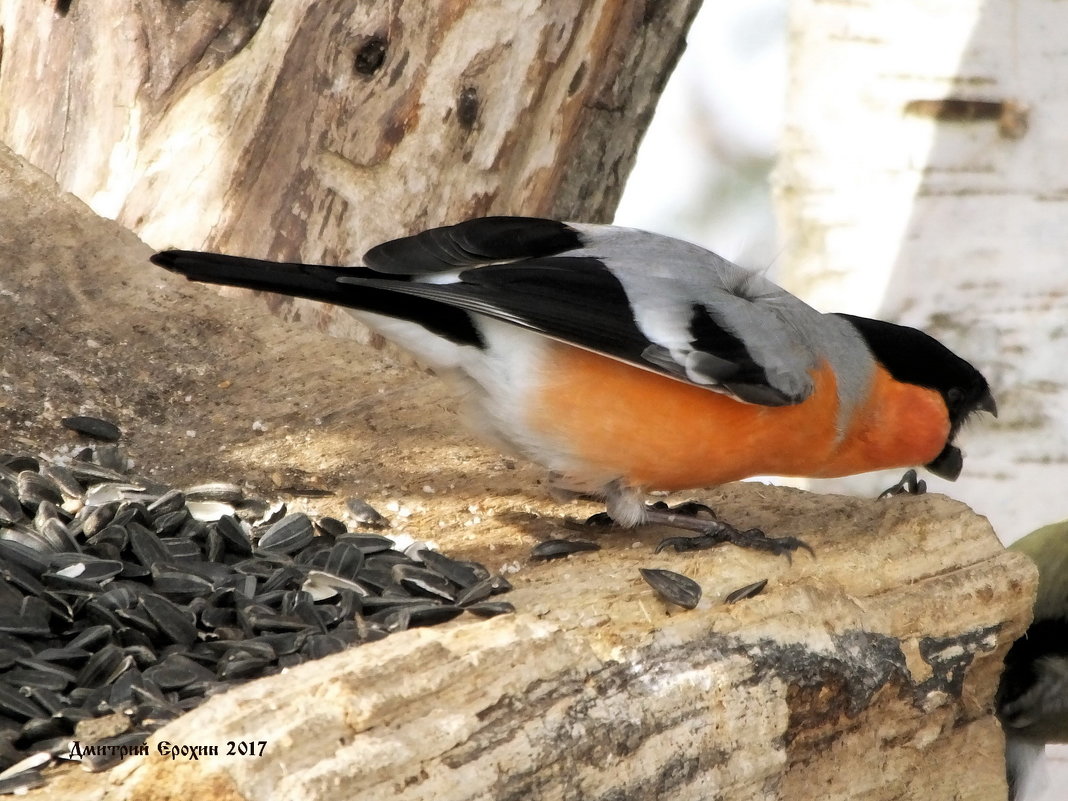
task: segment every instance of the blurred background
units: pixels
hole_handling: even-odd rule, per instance
[[[690,30],[687,49],[667,85],[641,147],[615,217],[616,224],[644,228],[693,241],[749,268],[773,270],[779,246],[771,200],[769,177],[778,148],[785,104],[787,0],[719,0],[703,4]]]

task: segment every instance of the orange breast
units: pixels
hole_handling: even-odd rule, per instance
[[[871,393],[843,438],[838,429],[839,404],[833,372],[826,364],[813,373],[816,389],[808,399],[794,406],[768,407],[743,403],[727,396],[653,373],[577,348],[554,342],[544,375],[525,412],[525,422],[540,436],[551,440],[556,451],[566,454],[570,464],[553,466],[582,481],[620,478],[629,485],[668,490],[709,486],[756,475],[835,476],[882,468],[921,464],[934,458],[944,445],[948,424],[938,393],[894,381],[883,371],[877,373]],[[905,409],[882,409],[885,402],[908,405]]]

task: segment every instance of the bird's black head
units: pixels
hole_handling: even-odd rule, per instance
[[[985,411],[997,416],[996,405],[985,377],[969,363],[955,354],[931,336],[917,329],[877,320],[845,314],[838,314],[853,325],[863,338],[874,356],[896,380],[932,389],[940,393],[948,412],[950,430],[944,449],[926,468],[939,477],[955,480],[962,469],[962,453],[952,444],[956,434],[969,416],[980,411]]]

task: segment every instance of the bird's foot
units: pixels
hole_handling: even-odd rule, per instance
[[[681,515],[696,517],[704,512],[710,519],[716,520],[716,513],[708,505],[695,501],[688,501],[680,503],[673,507],[662,501],[658,501],[646,507],[651,510],[666,511]]]
[[[606,527],[615,525],[615,521],[609,516],[607,512],[599,512],[590,516],[584,521],[583,525],[589,526]]]
[[[646,516],[653,512],[667,513],[697,519],[699,515],[706,515],[709,520],[716,520],[715,512],[705,504],[693,501],[687,501],[674,506],[670,506],[662,500],[645,506]],[[590,526],[605,527],[616,525],[616,521],[606,512],[599,512],[590,516],[584,521],[584,525]]]
[[[661,501],[653,504],[644,504],[638,490],[618,483],[609,486],[606,493],[607,513],[593,516],[588,522],[596,524],[611,521],[627,526],[648,524],[664,526],[691,532],[697,536],[680,536],[665,538],[656,549],[657,553],[667,548],[673,548],[678,552],[702,550],[727,542],[741,547],[765,551],[792,559],[792,553],[802,548],[814,555],[812,548],[802,540],[795,537],[770,537],[758,528],[740,530],[718,519],[714,511],[706,505],[691,501],[672,507]]]
[[[926,493],[926,481],[919,479],[915,469],[908,469],[899,481],[879,494],[876,499],[882,499],[903,494],[920,495]]]
[[[783,555],[792,561],[792,553],[799,549],[804,549],[814,556],[812,548],[801,539],[794,537],[770,537],[760,529],[756,528],[742,530],[718,521],[706,525],[705,530],[695,536],[690,537],[682,536],[668,537],[661,541],[655,550],[656,554],[670,547],[677,552],[684,552],[708,549],[723,543],[730,543],[739,547],[766,551],[778,556]]]

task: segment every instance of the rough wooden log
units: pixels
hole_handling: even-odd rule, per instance
[[[663,84],[683,47],[683,37],[700,0],[581,0],[480,0],[372,3],[249,0],[245,2],[141,0],[73,3],[62,17],[41,0],[13,0],[4,6],[0,82],[0,139],[104,215],[117,218],[151,245],[227,250],[261,257],[342,263],[354,261],[372,244],[420,228],[488,213],[521,213],[597,221],[610,218]],[[357,331],[347,314],[275,298],[276,308],[289,316],[304,315],[337,332]]]
[[[525,567],[516,577],[516,616],[405,633],[230,691],[159,731],[150,742],[151,756],[131,756],[105,780],[70,779],[81,789],[116,799],[215,798],[517,799],[521,798],[734,799],[1004,799],[999,730],[989,711],[1004,650],[1020,627],[1002,625],[1005,611],[1026,618],[1031,586],[1027,562],[1002,550],[986,522],[944,495],[876,502],[740,484],[714,495],[724,514],[810,539],[818,556],[784,561],[727,548],[712,554],[650,556],[648,535],[604,537],[605,550],[563,563]],[[652,565],[683,571],[705,586],[706,598],[693,612],[670,608],[641,581],[636,568]],[[725,593],[756,578],[770,578],[768,590],[756,598],[725,606]],[[226,756],[229,742],[263,742],[262,756]],[[166,754],[167,750],[218,747],[195,760]],[[61,780],[51,792],[71,791]]]
[[[115,224],[99,219],[29,166],[0,151],[0,262],[15,267],[0,274],[0,309],[10,340],[0,353],[1,423],[23,448],[69,447],[71,433],[58,428],[58,418],[75,411],[97,412],[120,421],[130,451],[145,469],[175,483],[240,476],[267,491],[277,474],[337,490],[336,506],[349,494],[412,505],[403,529],[468,558],[513,566],[515,616],[410,631],[235,689],[156,732],[149,756],[130,757],[110,773],[90,775],[68,766],[27,797],[58,799],[470,799],[476,798],[691,799],[999,799],[1004,798],[1001,734],[990,710],[1003,655],[1029,621],[1035,570],[1023,557],[1003,551],[985,520],[942,495],[867,501],[743,483],[700,493],[728,521],[807,539],[817,554],[787,560],[731,548],[685,555],[651,553],[663,531],[603,533],[603,551],[537,566],[524,557],[540,537],[562,534],[561,509],[532,494],[535,472],[506,464],[450,433],[455,426],[426,378],[367,358],[366,349],[267,318],[251,330],[255,307],[242,299],[226,299],[144,266],[149,249]],[[663,567],[690,575],[704,587],[704,601],[692,612],[669,607],[638,577],[638,567]],[[221,754],[172,760],[157,751],[163,740],[179,746],[219,746]],[[730,606],[721,603],[727,592],[767,577],[763,594]],[[266,742],[262,757],[225,755],[230,741]],[[267,432],[253,435],[248,423],[263,419]],[[423,496],[424,482],[442,490]]]

